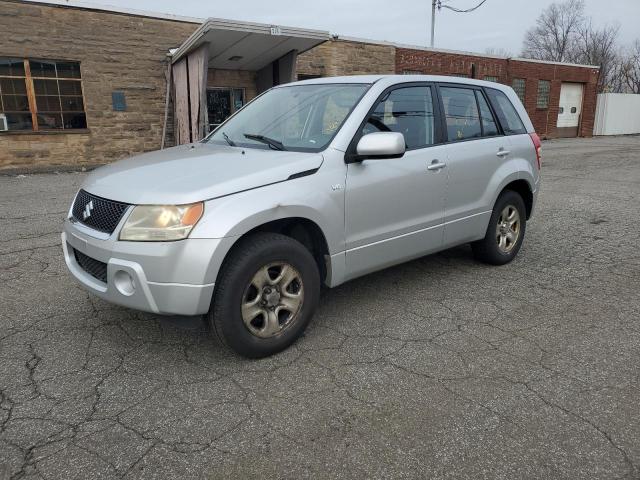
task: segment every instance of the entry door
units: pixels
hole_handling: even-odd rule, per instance
[[[579,83],[562,83],[561,87],[558,118],[557,122],[558,132],[558,136],[563,137],[574,137],[578,135],[578,128],[582,106],[583,94],[583,85]]]
[[[373,111],[359,136],[378,131],[391,131],[403,133],[408,150],[402,158],[364,161],[348,165],[345,198],[346,263],[348,279],[353,277],[438,250],[442,246],[445,192],[447,187],[446,151],[444,145],[434,145],[436,137],[436,127],[432,87],[424,85],[395,88],[383,96]]]

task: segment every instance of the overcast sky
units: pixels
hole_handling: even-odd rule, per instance
[[[104,0],[93,2],[136,9],[198,17],[216,17],[327,30],[334,34],[418,45],[428,45],[431,10],[431,0],[300,0],[296,2],[283,0]],[[532,25],[542,9],[550,4],[553,0],[487,0],[485,4],[472,13],[456,13],[443,9],[436,16],[436,47],[481,52],[488,48],[503,48],[514,54],[519,54],[524,31]],[[620,23],[621,42],[629,43],[640,36],[640,0],[585,0],[588,15],[592,16],[595,24]],[[477,4],[480,0],[450,0],[449,4],[461,8],[468,8]]]

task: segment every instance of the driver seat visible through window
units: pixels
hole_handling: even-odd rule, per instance
[[[434,144],[434,110],[431,87],[424,86],[399,88],[388,93],[378,104],[363,128],[362,134],[365,135],[370,133],[388,131],[402,133],[408,150],[425,147]]]

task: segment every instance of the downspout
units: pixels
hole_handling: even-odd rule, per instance
[[[162,135],[160,148],[161,150],[165,148],[166,136],[167,125],[168,119],[168,112],[170,100],[172,81],[172,57],[176,49],[170,49],[167,55],[168,62],[167,66],[166,77],[166,91],[165,102],[164,115]]]

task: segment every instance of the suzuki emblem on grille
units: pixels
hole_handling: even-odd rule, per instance
[[[83,219],[85,220],[90,216],[93,209],[94,207],[92,199],[88,204],[87,203],[83,212]]]

